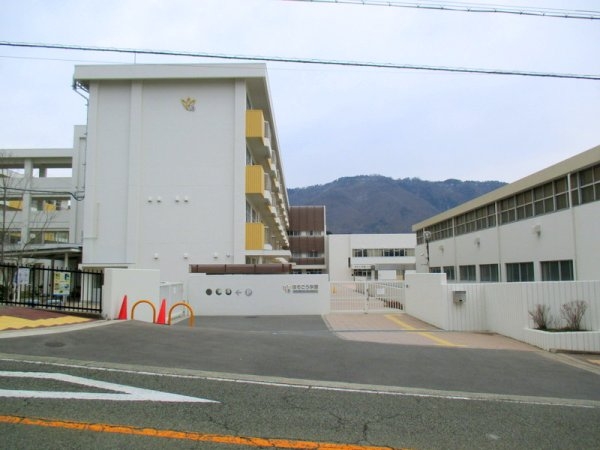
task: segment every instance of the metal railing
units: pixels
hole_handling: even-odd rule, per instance
[[[405,283],[402,281],[344,281],[340,282],[330,282],[331,312],[341,312],[374,313],[398,311],[404,309],[405,293]]]
[[[103,271],[77,270],[47,268],[35,266],[20,266],[0,264],[0,304],[15,305],[82,313],[101,314],[102,310],[102,295]]]

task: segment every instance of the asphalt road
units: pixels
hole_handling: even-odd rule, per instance
[[[19,373],[14,377],[0,376],[0,391],[33,391],[30,397],[0,397],[1,448],[205,448],[209,449],[287,447],[316,448],[323,442],[422,449],[549,448],[596,448],[600,447],[600,380],[598,374],[562,362],[561,357],[541,352],[498,351],[364,343],[341,340],[332,334],[319,317],[290,318],[203,318],[199,328],[157,326],[136,322],[125,322],[74,332],[0,340],[0,374]],[[103,399],[114,390],[98,382],[212,400],[216,403],[164,400]],[[65,379],[29,378],[30,372],[73,375],[89,381],[78,385]],[[63,392],[60,399],[36,398],[40,391]],[[96,397],[76,400],[76,392]],[[240,437],[261,439],[236,441]]]

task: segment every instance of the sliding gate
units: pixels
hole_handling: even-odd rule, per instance
[[[340,312],[375,313],[399,311],[404,309],[405,293],[405,282],[401,281],[351,281],[335,282],[331,281],[330,286],[331,312]]]
[[[102,295],[103,271],[57,269],[32,266],[19,266],[4,264],[0,264],[0,305],[22,306],[61,311],[91,314],[102,314]]]

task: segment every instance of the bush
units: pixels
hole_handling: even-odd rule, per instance
[[[552,327],[554,321],[550,313],[550,308],[548,305],[536,304],[534,311],[529,311],[529,315],[530,315],[534,323],[536,329],[542,330],[546,330]]]
[[[577,300],[562,305],[561,310],[561,316],[567,322],[566,330],[573,331],[577,331],[581,330],[581,322],[585,313],[587,309],[587,303],[581,300]]]

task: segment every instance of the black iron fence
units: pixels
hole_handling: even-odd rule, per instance
[[[46,268],[34,266],[20,266],[0,264],[0,304],[16,305],[34,307],[72,312],[100,314],[102,310],[102,296],[103,274],[102,270],[90,271]]]

